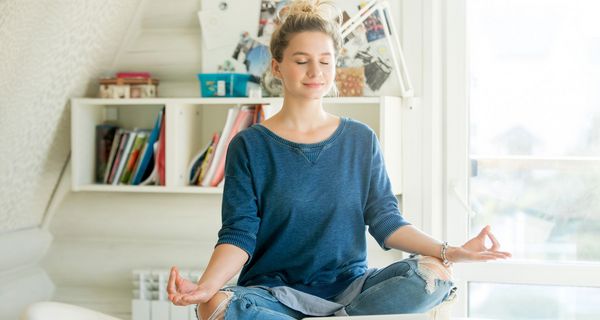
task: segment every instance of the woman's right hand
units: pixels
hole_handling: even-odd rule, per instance
[[[208,302],[216,292],[212,292],[201,285],[195,283],[180,276],[177,267],[171,267],[170,276],[168,281],[167,290],[169,300],[174,304],[180,306],[185,306],[195,304],[199,304]]]

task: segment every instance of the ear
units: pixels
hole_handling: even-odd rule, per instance
[[[280,80],[281,80],[281,76],[280,65],[275,59],[272,59],[271,62],[271,71],[274,77]]]

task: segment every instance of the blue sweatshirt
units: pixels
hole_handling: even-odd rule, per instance
[[[246,251],[250,257],[241,272],[238,282],[240,286],[261,286],[272,287],[285,286],[326,299],[332,299],[367,270],[365,227],[385,250],[384,240],[399,227],[408,224],[399,213],[397,198],[393,195],[378,141],[374,132],[365,124],[346,118],[341,118],[339,126],[330,137],[320,143],[302,144],[286,140],[260,124],[254,125],[235,136],[228,147],[225,171],[225,181],[222,206],[222,226],[217,244],[232,244]]]

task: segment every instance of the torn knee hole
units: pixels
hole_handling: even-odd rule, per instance
[[[424,256],[419,258],[418,263],[418,268],[417,272],[423,279],[426,283],[426,289],[428,293],[432,293],[435,289],[436,281],[437,279],[441,280],[448,281],[452,280],[451,268],[444,266],[440,260],[436,258],[428,256]]]
[[[223,320],[225,312],[233,296],[233,293],[228,291],[219,291],[213,298],[206,303],[198,305],[198,313],[197,315],[199,320]]]
[[[452,272],[450,268],[443,265],[439,259],[432,257],[428,256],[420,257],[418,264],[418,268],[427,270],[431,271],[434,276],[442,280],[451,280]]]

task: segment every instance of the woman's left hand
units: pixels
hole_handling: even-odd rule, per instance
[[[449,247],[447,255],[450,262],[466,262],[485,261],[510,258],[512,255],[508,252],[499,251],[500,247],[500,244],[490,230],[490,225],[484,227],[478,235],[468,241],[460,247]],[[489,249],[485,244],[486,238],[490,238],[492,245]]]

